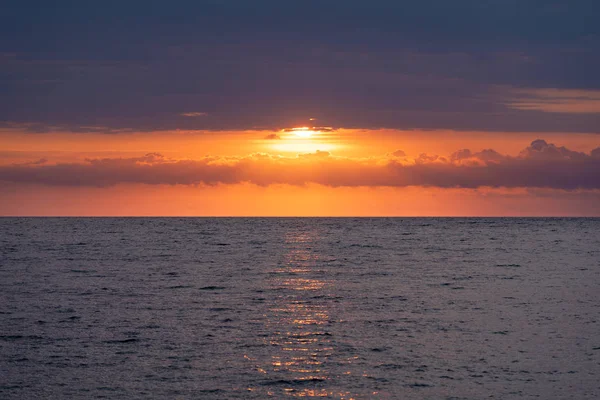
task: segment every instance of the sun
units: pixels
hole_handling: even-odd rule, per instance
[[[333,128],[327,127],[305,126],[293,127],[283,129],[277,134],[268,135],[267,139],[278,139],[276,140],[267,140],[262,142],[267,144],[269,150],[281,154],[290,154],[313,153],[317,151],[325,151],[330,152],[340,147],[340,144],[332,138],[332,134]]]
[[[312,128],[306,127],[300,127],[296,128],[292,128],[291,131],[293,133],[297,136],[301,138],[309,138],[316,132],[311,129]]]

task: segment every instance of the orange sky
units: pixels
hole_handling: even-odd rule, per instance
[[[204,187],[134,185],[130,186],[123,185],[107,188],[57,188],[33,186],[5,188],[0,199],[0,207],[5,215],[116,216],[412,216],[542,216],[555,215],[578,216],[600,215],[600,193],[533,191],[525,189],[493,189],[485,188],[476,190],[424,188],[333,188],[315,185],[304,187],[280,185],[268,187],[241,184]]]
[[[411,130],[405,131],[384,129],[380,130],[356,130],[340,129],[334,132],[316,133],[307,138],[296,136],[293,132],[267,131],[171,131],[124,133],[113,134],[60,132],[37,134],[27,133],[14,129],[0,129],[0,150],[6,152],[21,152],[11,155],[30,159],[40,156],[50,156],[57,160],[72,160],[88,157],[137,156],[157,151],[166,156],[178,158],[195,158],[208,155],[237,156],[260,152],[275,154],[292,155],[320,150],[343,156],[361,157],[378,156],[401,149],[408,155],[417,156],[422,153],[448,155],[460,149],[468,148],[474,151],[491,148],[501,153],[515,155],[533,140],[540,138],[576,151],[588,152],[600,145],[600,134],[542,132],[538,133],[492,132],[466,132],[446,130],[430,131]],[[4,154],[0,163],[14,162],[14,158]],[[271,134],[277,134],[281,140],[268,140],[264,138]]]
[[[551,150],[566,146],[565,151],[589,154],[600,145],[600,136],[596,134],[417,131],[321,129],[308,130],[206,132],[196,131],[166,131],[110,134],[61,132],[31,133],[12,128],[0,132],[0,164],[8,175],[0,191],[0,215],[167,215],[236,216],[240,215],[289,216],[355,216],[572,215],[600,215],[600,191],[594,187],[522,187],[517,183],[502,187],[509,177],[489,188],[486,183],[447,185],[442,181],[412,181],[411,175],[419,166],[446,167],[459,171],[485,162],[482,155],[474,154],[466,159],[452,159],[451,154],[462,149],[470,149],[472,153],[491,148],[515,163],[523,162],[525,156],[519,153],[535,139],[544,138]],[[157,166],[187,167],[181,160],[204,161],[198,168],[227,168],[234,164],[242,169],[232,172],[236,177],[221,178],[217,169],[215,181],[181,182],[177,180],[145,183],[129,176],[142,168],[155,168],[153,174],[161,174]],[[90,167],[90,159],[104,159],[112,179],[86,183],[85,178],[63,182],[60,175],[74,174],[60,169],[81,165]],[[390,166],[409,168],[405,174],[410,182],[396,186],[386,180]],[[28,180],[12,179],[10,174],[26,169]],[[142,159],[147,153],[160,153],[160,156]],[[44,176],[58,173],[46,182]],[[423,152],[429,156],[419,158]],[[433,155],[444,157],[436,160]]]

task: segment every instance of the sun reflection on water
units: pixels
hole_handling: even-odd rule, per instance
[[[260,367],[273,383],[277,381],[280,392],[271,386],[267,394],[272,396],[307,397],[323,397],[352,398],[348,393],[339,393],[329,388],[332,378],[328,363],[335,350],[332,340],[331,326],[332,320],[328,292],[334,283],[331,279],[324,279],[323,272],[319,270],[320,254],[313,249],[313,244],[319,240],[318,232],[304,230],[290,233],[285,240],[288,250],[280,264],[270,272],[268,285],[275,294],[268,310],[267,333],[265,343],[269,345],[270,357],[269,364]]]

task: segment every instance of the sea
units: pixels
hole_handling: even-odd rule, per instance
[[[409,399],[600,399],[600,218],[566,218],[0,218],[0,399],[262,399],[266,398]]]

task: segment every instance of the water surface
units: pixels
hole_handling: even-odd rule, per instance
[[[596,399],[600,394],[600,219],[438,219],[200,218],[4,218],[0,220],[0,399],[96,398],[276,398],[297,397],[439,399],[523,398]]]

